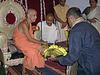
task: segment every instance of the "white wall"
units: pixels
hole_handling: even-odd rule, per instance
[[[79,7],[81,10],[82,12],[84,9],[85,8],[89,5],[89,0],[66,0],[66,2],[69,6],[70,7]],[[98,0],[98,5],[100,5],[100,0]]]

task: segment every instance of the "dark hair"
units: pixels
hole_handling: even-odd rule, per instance
[[[50,16],[54,17],[53,13],[49,12],[50,13],[47,13],[46,17],[49,16]]]
[[[97,4],[98,2],[98,0],[94,0],[96,1]]]
[[[98,3],[98,0],[95,0],[96,3]],[[89,0],[89,4],[90,2],[92,0]]]
[[[82,17],[82,14],[80,9],[76,7],[72,7],[68,10],[67,15],[68,16],[72,16],[70,15],[77,17]]]

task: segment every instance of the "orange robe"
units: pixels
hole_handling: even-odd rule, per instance
[[[28,40],[26,36],[18,30],[18,26],[17,26],[14,31],[13,35],[13,39],[15,43],[16,46],[22,51],[25,56],[24,59],[23,66],[28,69],[33,70],[35,66],[40,67],[38,68],[44,67],[44,60],[38,49],[42,46],[39,44],[33,43],[29,41]],[[33,36],[32,32],[32,28],[30,24],[30,28],[29,32],[31,36]],[[26,25],[24,23],[21,25]]]

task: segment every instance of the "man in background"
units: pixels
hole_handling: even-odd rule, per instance
[[[69,54],[63,57],[59,57],[58,60],[61,63],[59,64],[67,65],[69,66],[74,64],[76,61],[78,64],[78,66],[77,75],[100,75],[100,57],[99,59],[100,55],[100,35],[98,31],[89,23],[84,20],[81,13],[80,9],[76,7],[73,7],[69,9],[67,13],[67,16],[68,22],[72,28],[71,29],[69,37]]]
[[[69,6],[65,4],[66,2],[66,0],[59,0],[59,5],[58,3],[55,7],[54,5],[54,14],[56,22],[56,25],[59,31],[58,32],[58,38],[57,42],[59,43],[59,42],[63,44],[63,45],[60,46],[66,46],[66,42],[67,38],[66,40],[67,37],[65,37],[64,29],[67,30],[69,28],[65,25],[67,25],[66,13],[67,13],[69,7],[67,7]]]

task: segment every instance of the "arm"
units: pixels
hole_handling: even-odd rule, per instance
[[[96,22],[96,18],[91,18],[93,19],[86,19],[91,23],[95,23]]]
[[[22,26],[23,32],[30,42],[37,43],[37,44],[41,44],[41,42],[33,38],[32,38],[30,34],[27,26],[25,25],[26,26]]]
[[[100,22],[100,6],[97,6],[96,10],[96,14],[95,17],[94,17],[96,21]]]
[[[82,41],[81,40],[81,35],[80,37],[81,33],[79,32],[73,32],[73,34],[70,34],[69,43],[69,51],[68,55],[67,55],[64,57],[62,57],[58,58],[59,62],[64,65],[70,65],[77,61],[81,53],[82,48],[81,50],[82,46],[81,48]]]

